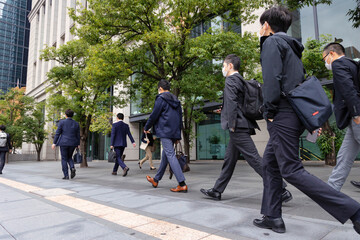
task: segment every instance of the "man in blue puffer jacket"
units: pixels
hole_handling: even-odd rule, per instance
[[[174,143],[181,140],[182,116],[182,110],[180,101],[178,100],[176,96],[169,92],[170,88],[170,83],[166,80],[160,80],[158,84],[158,89],[159,93],[156,98],[154,108],[144,128],[144,132],[148,133],[150,128],[154,125],[154,134],[161,139],[161,143],[163,148],[161,163],[157,173],[154,179],[147,175],[147,179],[155,189],[158,185],[158,183],[162,178],[166,170],[167,164],[170,164],[172,170],[179,184],[177,187],[169,190],[176,192],[187,192],[187,186],[185,183],[185,178],[175,154]]]

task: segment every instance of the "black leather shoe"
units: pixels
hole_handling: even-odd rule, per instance
[[[127,176],[127,174],[129,170],[128,166],[127,168],[126,166],[123,170],[123,177]]]
[[[360,221],[357,221],[353,222],[353,227],[356,232],[360,235]]]
[[[293,199],[292,195],[288,190],[284,189],[284,190],[281,197],[282,203],[284,203],[288,202]]]
[[[69,176],[65,176],[61,179],[66,180],[70,179],[69,178]]]
[[[76,176],[76,172],[75,168],[72,168],[71,171],[71,179],[72,179]]]
[[[350,181],[350,183],[354,186],[358,188],[360,188],[360,182],[354,181]]]
[[[214,190],[213,188],[209,189],[203,189],[203,188],[199,190],[205,195],[212,198],[217,200],[221,200],[221,193]]]
[[[280,233],[285,233],[286,230],[284,222],[282,218],[281,217],[279,218],[270,219],[266,216],[262,216],[264,217],[261,219],[255,219],[253,222],[254,225],[260,228],[270,229],[275,232]]]

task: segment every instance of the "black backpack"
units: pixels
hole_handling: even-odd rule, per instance
[[[258,81],[254,79],[248,80],[248,81],[241,78],[240,78],[244,84],[245,91],[244,92],[244,102],[242,107],[242,111],[245,117],[252,120],[259,120],[263,119],[263,114],[264,110],[263,105],[262,84],[258,82]]]

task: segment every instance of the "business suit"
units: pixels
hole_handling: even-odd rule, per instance
[[[119,164],[123,170],[127,167],[123,161],[122,161],[121,157],[123,154],[125,147],[127,147],[127,143],[126,136],[128,136],[133,144],[135,142],[130,132],[129,126],[121,120],[112,125],[111,138],[111,146],[113,146],[116,153],[116,161],[113,169],[113,173],[116,173],[118,170]]]
[[[346,57],[342,57],[333,61],[332,66],[334,85],[334,97],[333,95],[334,110],[337,124],[340,129],[348,127],[342,144],[337,155],[337,163],[329,177],[328,184],[337,190],[340,190],[349,174],[352,166],[356,157],[360,151],[360,126],[353,121],[352,118],[360,115],[360,88],[358,78],[358,70],[357,65],[353,60]]]
[[[54,139],[54,143],[56,146],[60,146],[61,157],[62,161],[62,169],[65,178],[69,176],[68,171],[68,164],[72,172],[72,178],[75,170],[74,162],[72,158],[73,153],[76,147],[80,145],[80,127],[78,122],[69,117],[70,118],[64,119],[59,121],[58,126]]]
[[[10,136],[7,132],[6,134],[7,135],[6,140],[6,145],[4,147],[0,147],[0,174],[2,174],[2,171],[4,167],[5,163],[6,153],[10,151],[9,150],[13,149],[12,148]]]
[[[261,55],[261,61],[264,83],[263,93],[265,108],[265,117],[270,137],[269,141],[266,147],[263,159],[264,188],[261,213],[267,217],[282,218],[281,201],[280,197],[282,176],[288,182],[293,185],[308,196],[317,203],[325,210],[343,224],[360,209],[360,204],[346,195],[334,189],[324,182],[311,174],[305,170],[298,155],[299,151],[299,138],[305,128],[293,110],[287,106],[290,106],[286,99],[282,98],[281,91],[287,92],[296,86],[297,82],[304,78],[303,67],[301,60],[303,48],[302,44],[295,39],[281,32],[268,37],[263,44]],[[255,219],[254,224],[258,226],[264,226],[264,220]]]

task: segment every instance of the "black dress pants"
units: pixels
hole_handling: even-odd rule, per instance
[[[304,193],[322,207],[326,211],[343,224],[360,209],[360,204],[348,196],[334,189],[318,178],[306,171],[303,166],[299,157],[299,138],[305,129],[295,113],[291,112],[279,112],[275,117],[273,122],[267,122],[270,138],[265,151],[263,159],[263,180],[264,186],[261,213],[266,216],[277,217],[281,217],[282,213],[281,208],[281,204],[282,178]]]

